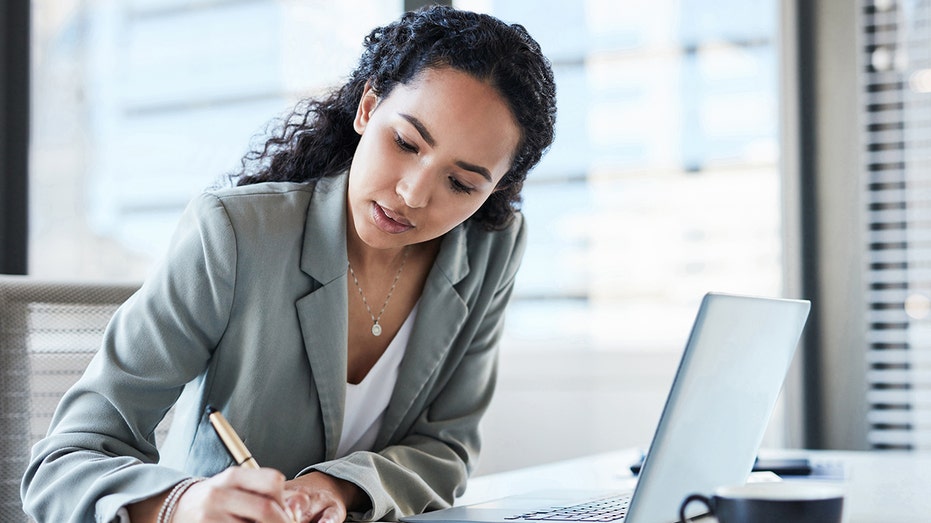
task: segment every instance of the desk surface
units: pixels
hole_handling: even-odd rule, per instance
[[[842,482],[846,490],[843,522],[848,523],[914,523],[931,521],[931,453],[826,451],[786,451],[760,451],[762,457],[783,457],[806,456],[815,464],[836,466],[843,471],[842,476],[826,480]],[[635,481],[628,467],[640,454],[636,449],[628,449],[512,471],[473,478],[465,494],[456,504],[463,505],[539,489],[630,489]]]

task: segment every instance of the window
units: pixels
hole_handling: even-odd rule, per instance
[[[782,294],[783,268],[779,128],[777,2],[729,0],[584,0],[461,0],[453,4],[522,23],[538,39],[554,65],[560,101],[556,143],[525,184],[524,207],[531,241],[516,286],[503,343],[502,384],[486,425],[490,432],[483,461],[500,469],[630,444],[643,444],[649,438],[702,295],[709,290],[775,296]],[[31,275],[77,279],[141,280],[164,249],[184,204],[237,166],[250,141],[272,117],[289,109],[298,99],[341,82],[355,63],[363,34],[399,14],[403,3],[363,0],[343,2],[276,0],[108,0],[93,2],[34,0]],[[579,417],[562,426],[538,426],[544,448],[512,452],[510,436],[530,400],[537,404],[544,393],[562,394],[549,403],[551,410]],[[559,443],[573,422],[601,428],[570,449]],[[635,378],[622,388],[618,372]],[[555,387],[539,377],[561,379]]]
[[[677,351],[682,348],[702,294],[710,290],[777,296],[782,292],[781,233],[778,122],[777,6],[775,2],[709,1],[671,1],[615,2],[606,0],[581,2],[458,2],[509,20],[519,20],[538,39],[555,66],[560,110],[556,144],[525,185],[525,208],[532,240],[518,279],[517,298],[510,315],[508,348],[616,351]]]
[[[34,45],[33,70],[33,135],[31,156],[32,216],[30,275],[85,279],[142,279],[153,261],[163,252],[177,220],[188,200],[236,168],[250,141],[273,117],[286,111],[300,98],[340,82],[357,59],[362,36],[374,26],[398,15],[400,6],[378,1],[328,2],[134,0],[130,1],[68,2],[41,0],[33,2]]]
[[[869,266],[866,275],[868,318],[867,346],[869,443],[873,448],[931,449],[931,322],[931,211],[931,177],[928,173],[931,157],[931,58],[928,52],[930,41],[931,1],[902,2],[867,0],[863,3],[862,56],[864,73],[861,78],[865,163],[867,230],[866,248]]]
[[[462,2],[458,4],[524,23],[541,42],[557,73],[560,110],[557,143],[527,183],[524,208],[531,228],[531,240],[510,320],[510,345],[535,349],[573,347],[606,350],[680,349],[701,294],[710,289],[777,296],[781,291],[777,103],[776,3],[721,2],[679,1],[617,3],[595,0],[581,2]],[[338,83],[354,64],[363,33],[396,15],[401,7],[382,2],[180,2],[168,0],[138,0],[131,2],[35,2],[34,99],[32,169],[33,199],[32,274],[87,279],[140,279],[162,251],[186,201],[236,167],[252,136],[300,97]]]

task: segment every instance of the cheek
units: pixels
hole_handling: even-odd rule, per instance
[[[463,222],[472,216],[480,208],[484,201],[477,202],[473,201],[465,202],[455,200],[460,195],[453,195],[453,197],[445,206],[447,218],[447,223],[453,226]]]
[[[350,184],[357,185],[360,191],[370,190],[375,182],[382,178],[381,174],[385,169],[387,161],[385,161],[386,155],[378,143],[373,140],[365,140],[363,136],[354,154],[351,165],[351,179]]]
[[[369,159],[378,154],[377,145],[374,141],[369,138],[369,134],[363,134],[353,156],[353,163],[367,166],[370,164]]]
[[[372,135],[367,141],[364,136],[357,148],[354,157],[354,162],[356,158],[361,159],[361,163],[370,171],[369,176],[377,175],[380,171],[382,173],[392,170],[392,166],[396,166],[399,162],[397,147],[392,141],[378,139]]]

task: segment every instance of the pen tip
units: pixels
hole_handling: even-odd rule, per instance
[[[206,411],[208,416],[212,414],[218,410],[213,407],[214,406],[208,405],[207,404]]]

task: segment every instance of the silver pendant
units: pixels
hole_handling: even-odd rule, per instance
[[[378,335],[379,337],[382,332],[382,328],[377,322],[373,324],[371,331],[373,335],[377,337]]]

